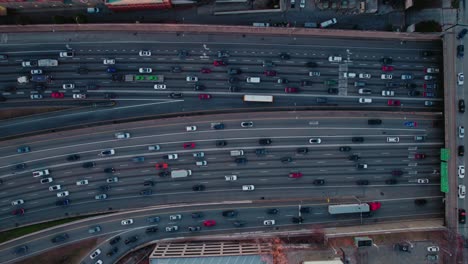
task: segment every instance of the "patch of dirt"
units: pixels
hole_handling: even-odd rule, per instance
[[[0,120],[10,119],[12,118],[31,115],[36,114],[51,112],[67,109],[67,107],[45,107],[41,108],[23,108],[17,109],[19,108],[1,110],[0,113]]]
[[[100,242],[98,238],[85,240],[65,246],[54,249],[24,260],[16,262],[14,263],[21,264],[36,264],[40,263],[55,264],[61,264],[80,263],[80,260],[85,256]]]

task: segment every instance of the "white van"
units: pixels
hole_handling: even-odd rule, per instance
[[[90,7],[92,8],[87,8],[87,13],[91,14],[94,13],[99,13],[100,11],[100,9],[95,7],[94,8]]]
[[[255,189],[254,185],[243,185],[242,188],[243,191],[253,191]]]
[[[325,21],[321,23],[320,22],[320,27],[323,28],[324,28],[337,23],[337,19],[336,18],[332,18],[332,19]]]
[[[253,23],[253,26],[256,27],[268,27],[271,25],[268,23]]]
[[[237,156],[241,156],[244,155],[244,151],[242,150],[232,150],[231,152],[230,150],[230,155],[233,157]]]
[[[387,137],[387,142],[390,143],[398,143],[399,141],[399,137]]]
[[[370,98],[359,98],[359,103],[363,103],[361,104],[368,103],[372,103],[372,99]]]
[[[261,79],[260,81],[260,77],[247,77],[246,81],[248,82],[246,83],[260,83]]]

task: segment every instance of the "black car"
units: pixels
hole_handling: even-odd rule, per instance
[[[344,147],[340,147],[339,150],[341,152],[347,152],[351,151],[351,147],[347,146],[342,146]]]
[[[154,184],[154,181],[145,181],[144,184],[144,186],[154,186],[155,182]]]
[[[464,146],[458,146],[458,156],[459,156],[463,157],[464,155]]]
[[[75,161],[80,160],[80,155],[76,154],[71,154],[73,155],[70,155],[67,157],[67,161]]]
[[[168,97],[173,98],[182,98],[183,97],[182,93],[170,93],[168,96]]]
[[[458,110],[460,113],[464,113],[465,111],[465,103],[463,99],[460,99],[458,103]]]
[[[200,184],[196,185],[195,184],[192,188],[193,191],[203,191],[205,190],[205,186]]]
[[[463,45],[458,45],[457,48],[457,57],[463,57],[464,55],[464,45],[462,44]]]
[[[100,191],[105,192],[110,190],[111,188],[111,186],[109,185],[102,185],[104,186],[100,186],[99,189]]]
[[[285,78],[279,78],[277,81],[278,84],[285,84],[289,83],[289,80]]]
[[[111,76],[112,81],[116,81],[119,82],[124,81],[124,75],[120,74],[112,74],[112,78]]]
[[[385,183],[390,185],[397,184],[397,180],[395,179],[388,179],[390,180],[386,180]]]
[[[421,206],[425,205],[427,202],[427,200],[425,199],[415,199],[414,202],[416,205]]]
[[[169,171],[162,171],[157,174],[161,177],[167,177],[171,175],[171,172]]]
[[[146,228],[145,232],[148,233],[156,233],[158,231],[158,227],[154,226],[152,227],[150,227]]]
[[[410,245],[406,243],[398,243],[400,244],[396,244],[394,247],[394,248],[400,250],[398,251],[406,252],[410,252]]]
[[[228,82],[232,84],[233,83],[237,83],[238,82],[238,78],[234,77],[230,77],[228,80]]]
[[[154,192],[150,189],[147,189],[140,191],[140,195],[145,196],[152,195],[153,193]]]
[[[121,237],[119,236],[117,236],[113,238],[109,241],[110,246],[111,245],[113,245],[117,243],[121,240]]]
[[[419,96],[422,94],[420,92],[415,90],[412,90],[408,92],[408,96],[413,96],[411,97]]]
[[[82,164],[82,167],[85,168],[91,168],[95,167],[96,163],[94,162],[86,162]]]
[[[356,183],[358,185],[368,185],[369,183],[369,181],[367,180],[357,180]]]
[[[272,215],[277,214],[279,213],[279,210],[275,208],[270,208],[272,209],[267,209],[267,214],[274,214]]]
[[[327,92],[329,93],[327,94],[338,94],[339,93],[339,89],[337,88],[328,88]]]
[[[292,217],[292,222],[295,223],[300,223],[298,224],[303,223],[304,219],[301,217]]]
[[[301,213],[310,213],[311,209],[310,211],[310,207],[301,207],[300,210]]]
[[[282,163],[288,163],[292,162],[292,158],[290,157],[283,157],[280,159]]]
[[[105,168],[104,171],[104,173],[115,173],[116,170],[113,168]]]
[[[348,159],[352,161],[358,161],[360,159],[359,155],[355,154],[351,155],[350,155]]]
[[[224,210],[226,211],[222,211],[222,216],[227,217],[236,217],[238,214],[239,213],[235,210]]]
[[[290,58],[290,55],[286,53],[281,53],[280,55],[280,59],[287,60],[291,59]]]
[[[302,80],[301,82],[301,86],[312,86],[313,82],[312,84],[312,81],[308,80]]]
[[[468,32],[468,29],[465,28],[461,30],[458,34],[456,38],[458,39],[462,39]]]
[[[14,253],[18,255],[21,255],[27,253],[29,249],[28,247],[29,246],[24,245],[20,246],[14,249]]]
[[[236,227],[242,227],[246,225],[247,223],[246,221],[236,220],[237,221],[233,221],[232,224]]]
[[[171,66],[171,72],[175,73],[179,73],[183,71],[182,70],[181,67],[177,66],[173,66],[172,68]]]
[[[220,140],[216,141],[216,146],[218,147],[222,147],[227,145],[227,141],[225,140]]]
[[[325,180],[323,179],[317,179],[312,182],[314,185],[324,185],[325,184]]]
[[[261,156],[261,155],[265,155],[267,154],[267,150],[263,148],[261,149],[256,149],[255,151],[256,155]]]
[[[198,91],[205,90],[205,86],[204,85],[196,84],[194,86],[194,90]]]
[[[104,93],[104,98],[107,99],[113,99],[117,97],[118,96],[114,93]]]
[[[138,240],[138,236],[133,236],[128,238],[123,242],[126,244],[132,243],[137,241]]]
[[[243,72],[239,69],[231,68],[232,69],[228,69],[227,73],[230,75],[235,75],[240,74]]]
[[[113,256],[114,254],[118,252],[118,248],[116,247],[113,248],[109,251],[108,251],[106,255],[109,257]]]
[[[69,237],[67,233],[63,233],[63,234],[58,235],[52,238],[51,241],[53,243],[57,243],[62,242],[68,239]]]
[[[22,163],[15,165],[14,169],[19,170],[25,169],[27,168],[27,164],[25,163]]]
[[[417,88],[417,85],[414,83],[406,83],[405,82],[404,87],[408,89],[413,89]]]
[[[222,123],[218,123],[214,125],[213,124],[213,129],[217,130],[221,130],[225,128],[225,125]]]
[[[381,62],[385,65],[392,64],[393,62],[394,61],[390,58],[387,57],[383,58],[382,58]]]
[[[368,125],[378,125],[382,124],[382,120],[380,119],[369,119],[368,121]]]
[[[247,162],[247,158],[243,157],[240,157],[235,159],[235,163],[242,164],[248,163]]]
[[[272,142],[272,140],[270,139],[259,139],[259,144],[262,145],[270,145]]]
[[[192,218],[199,218],[203,217],[203,213],[201,212],[193,212],[191,215]]]
[[[309,68],[316,67],[319,65],[315,62],[308,62],[304,65],[307,67],[311,67]]]
[[[71,200],[67,199],[63,200],[60,200],[56,202],[56,206],[65,206],[70,204],[71,202]]]
[[[87,68],[81,67],[77,69],[77,73],[80,74],[88,74],[89,70]]]
[[[239,90],[237,86],[236,85],[232,85],[229,87],[229,91],[232,92],[238,92]]]
[[[308,153],[308,149],[307,147],[303,147],[301,148],[297,148],[296,152],[299,154],[306,154]]]
[[[364,142],[364,138],[362,137],[352,137],[352,142],[359,143],[360,143]]]

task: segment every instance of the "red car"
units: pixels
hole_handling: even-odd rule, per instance
[[[388,106],[400,106],[401,104],[400,100],[388,100],[387,103]]]
[[[271,70],[267,70],[264,72],[265,76],[276,76],[276,71]]]
[[[221,60],[215,60],[213,63],[214,66],[227,66],[227,63]]]
[[[417,153],[414,155],[415,159],[425,159],[426,157],[426,155],[422,153]]]
[[[202,100],[206,100],[211,99],[211,95],[209,94],[199,94],[199,99]]]
[[[166,163],[156,163],[155,167],[157,168],[155,169],[166,169],[168,168],[168,164]]]
[[[287,87],[284,89],[285,93],[298,93],[299,89],[294,87]]]
[[[51,95],[52,98],[64,98],[64,93],[60,92],[53,92]]]
[[[215,226],[216,225],[216,221],[214,220],[205,220],[204,222],[203,220],[203,225],[207,227]]]
[[[25,212],[24,208],[20,208],[15,210],[11,213],[14,215],[23,215]]]
[[[466,213],[465,209],[458,209],[459,217],[459,223],[464,224],[466,223]]]
[[[382,65],[382,71],[387,72],[393,71],[394,69],[394,67],[392,66],[388,66],[384,65],[383,67]]]
[[[194,144],[196,143],[190,142],[186,143],[184,143],[183,146],[184,149],[191,148],[195,148],[196,145]]]
[[[300,172],[291,172],[289,175],[290,178],[300,178],[304,175]]]
[[[202,68],[201,71],[201,73],[210,73],[213,71],[210,69],[206,68]]]

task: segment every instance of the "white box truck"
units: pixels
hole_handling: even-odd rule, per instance
[[[192,171],[190,170],[172,170],[171,173],[171,177],[174,178],[186,177],[192,175]]]

